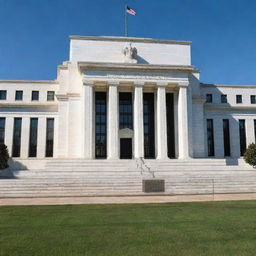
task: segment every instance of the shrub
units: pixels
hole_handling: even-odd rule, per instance
[[[9,155],[7,147],[5,144],[0,143],[0,169],[4,169],[8,167],[8,163]]]
[[[244,154],[244,158],[245,162],[254,167],[255,169],[256,165],[256,145],[255,143],[251,143],[246,150],[246,152]]]

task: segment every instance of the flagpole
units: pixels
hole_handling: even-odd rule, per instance
[[[125,4],[125,37],[128,37],[128,24],[127,9],[127,4]]]

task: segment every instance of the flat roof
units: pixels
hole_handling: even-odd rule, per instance
[[[130,37],[109,36],[83,36],[73,35],[69,37],[71,41],[72,40],[87,40],[104,41],[108,41],[127,42],[134,42],[149,43],[168,44],[177,44],[186,45],[190,45],[193,43],[190,41],[186,41],[168,40],[164,40],[149,38]]]

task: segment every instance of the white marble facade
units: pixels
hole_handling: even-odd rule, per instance
[[[53,81],[20,81],[4,80],[0,81],[0,92],[3,96],[0,100],[0,118],[5,119],[4,136],[4,142],[7,146],[11,155],[13,151],[14,118],[22,118],[19,159],[44,159],[49,157],[46,153],[47,129],[47,119],[54,119],[52,152],[51,158],[73,158],[96,159],[96,143],[95,96],[97,92],[105,92],[106,98],[106,159],[120,159],[121,139],[127,138],[132,140],[131,153],[133,158],[145,157],[144,118],[144,93],[151,93],[154,97],[154,159],[169,159],[168,150],[173,142],[174,157],[179,159],[213,157],[220,158],[228,157],[239,158],[241,145],[239,127],[239,120],[245,120],[246,145],[255,141],[256,105],[253,100],[256,90],[255,86],[238,86],[207,84],[200,83],[199,71],[191,63],[191,42],[170,41],[141,38],[109,37],[94,37],[70,36],[70,59],[59,66],[57,79]],[[119,98],[121,93],[132,93],[132,128],[126,128],[120,129],[119,121]],[[172,128],[174,139],[169,141],[167,129],[170,116],[166,106],[167,94],[173,95],[173,118]],[[38,120],[36,139],[36,153],[33,157],[29,155],[31,135],[31,117]],[[229,120],[230,151],[229,155],[224,152],[223,118]],[[207,119],[213,121],[213,143],[214,153],[209,155],[209,135],[207,135]],[[32,101],[32,91],[39,91],[39,99]],[[17,91],[23,91],[22,99],[15,99]],[[54,99],[47,97],[48,92],[55,92]],[[212,102],[206,102],[206,94],[212,98]],[[242,103],[237,102],[237,95],[241,95]],[[227,97],[227,102],[221,102],[221,98]]]

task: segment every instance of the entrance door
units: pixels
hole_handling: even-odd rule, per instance
[[[130,138],[121,138],[120,141],[120,158],[123,159],[132,159],[132,139]]]

